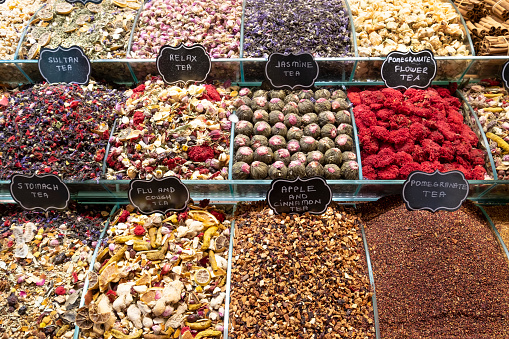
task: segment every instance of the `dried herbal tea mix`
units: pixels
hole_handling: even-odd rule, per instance
[[[375,338],[370,288],[360,231],[357,222],[357,218],[336,205],[330,206],[323,215],[287,216],[274,215],[263,201],[251,204],[242,204],[237,207],[235,215],[235,229],[232,259],[231,293],[229,338],[240,338]]]
[[[102,163],[109,137],[109,133],[114,121],[116,104],[123,100],[122,91],[92,83],[87,86],[71,85],[50,85],[46,84],[36,85],[25,90],[16,90],[11,93],[6,105],[0,104],[0,160],[0,179],[8,179],[15,174],[37,174],[52,173],[66,180],[83,180],[100,178],[102,173]]]
[[[36,18],[29,27],[21,52],[20,59],[37,59],[42,47],[55,48],[59,46],[66,47],[78,45],[90,59],[102,59],[125,58],[131,30],[137,11],[141,5],[141,0],[104,0],[99,4],[88,3],[84,5],[79,2],[73,4],[60,0],[46,6],[38,12]]]
[[[74,324],[82,293],[86,275],[96,243],[109,212],[81,205],[72,205],[69,210],[61,212],[23,212],[18,206],[0,206],[0,334],[7,338],[53,338],[58,337],[71,338],[74,332]]]
[[[83,307],[77,311],[76,323],[81,329],[82,338],[112,337],[119,338],[144,338],[148,339],[169,338],[196,339],[222,336],[225,308],[226,280],[230,227],[230,217],[223,210],[207,205],[208,201],[201,201],[200,206],[190,206],[190,210],[180,213],[142,215],[130,210],[130,206],[120,212],[108,231],[107,241],[99,252]]]
[[[458,211],[450,212],[408,211],[400,198],[388,197],[373,203],[361,204],[362,221],[365,225],[374,274],[381,333],[381,338],[509,338],[509,329],[507,325],[507,316],[509,309],[509,270],[507,261],[480,210],[472,203],[465,203]]]
[[[231,87],[225,87],[221,84],[191,85],[183,87],[165,85],[159,77],[154,77],[125,94],[128,99],[122,107],[122,115],[119,119],[113,136],[110,141],[112,146],[106,161],[108,168],[107,179],[159,178],[169,176],[177,176],[183,179],[227,179],[228,174],[230,123],[227,118],[231,107],[232,97],[238,93]]]

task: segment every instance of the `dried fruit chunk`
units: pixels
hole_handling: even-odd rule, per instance
[[[208,270],[204,268],[201,268],[195,272],[194,278],[197,283],[202,286],[203,286],[207,285],[210,281],[211,280],[211,276]]]
[[[98,5],[100,4],[88,3],[86,6],[86,7],[90,12],[94,13],[98,13],[102,10],[102,6]]]
[[[223,235],[221,235],[215,239],[215,248],[216,252],[224,250],[228,244],[228,238]]]
[[[81,15],[77,18],[76,23],[78,25],[83,26],[92,19],[90,15],[83,14],[85,15]]]
[[[38,44],[42,47],[48,45],[51,40],[51,34],[50,32],[46,32],[40,36],[38,40]]]
[[[75,322],[77,326],[81,329],[88,329],[92,328],[94,324],[92,320],[90,320],[88,307],[84,306],[77,310],[76,316],[76,320]]]
[[[88,274],[89,284],[89,288],[87,289],[92,290],[98,288],[98,283],[99,281],[97,273],[93,272],[94,271],[89,271]]]
[[[44,21],[48,21],[52,20],[54,16],[51,8],[47,8],[39,11],[37,15],[37,18]]]
[[[141,6],[141,4],[137,2],[133,1],[128,1],[126,4],[128,8],[130,8],[134,10],[138,10]]]
[[[116,5],[120,7],[126,7],[127,5],[127,1],[125,0],[113,0],[112,2]]]
[[[201,210],[198,210],[194,211],[189,211],[188,213],[194,220],[201,221],[204,225],[206,227],[217,225],[219,225],[219,222],[215,216],[210,213],[206,211]]]
[[[66,2],[64,3],[58,3],[55,7],[55,12],[58,14],[65,15],[69,14],[74,10],[74,6],[71,4]]]
[[[35,59],[38,55],[40,51],[40,47],[42,47],[38,44],[33,44],[35,45],[32,45],[28,52],[27,57],[29,59]]]
[[[89,319],[95,323],[102,324],[106,322],[109,318],[110,317],[110,313],[100,313],[97,304],[93,302],[93,303],[90,304],[89,309]]]

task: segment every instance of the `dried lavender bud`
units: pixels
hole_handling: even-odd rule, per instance
[[[254,161],[251,165],[251,171],[250,173],[252,178],[256,180],[261,180],[267,178],[268,174],[268,165],[262,162],[258,161]]]
[[[286,136],[287,140],[295,139],[296,140],[300,140],[304,134],[302,130],[300,128],[296,127],[291,127],[288,131]]]
[[[284,178],[286,179],[288,170],[284,163],[281,161],[276,161],[275,163],[269,166],[268,174],[271,179]]]
[[[285,90],[272,90],[269,92],[269,96],[271,99],[278,98],[282,100],[284,100],[286,96],[286,94]]]
[[[304,115],[302,114],[311,113],[314,111],[314,103],[307,99],[301,99],[298,104],[299,114]]]
[[[318,121],[318,115],[314,113],[306,113],[306,114],[302,116],[302,124],[306,125],[319,122]]]
[[[301,118],[299,115],[292,113],[285,115],[284,124],[289,128],[293,126],[298,127],[300,127],[301,123]]]
[[[327,124],[333,124],[333,126],[336,122],[336,118],[333,112],[329,111],[323,111],[325,112],[321,112],[318,116],[318,122],[321,127]]]
[[[284,99],[285,104],[288,104],[290,102],[298,103],[300,100],[298,96],[296,94],[292,93],[290,94],[288,94]]]
[[[241,96],[245,96],[251,98],[252,98],[252,92],[250,88],[243,88],[239,91],[239,95]]]
[[[312,151],[307,154],[307,163],[311,163],[310,162],[316,161],[323,165],[325,164],[324,154],[319,151]]]
[[[285,148],[283,148],[276,150],[274,153],[274,160],[277,161],[281,161],[287,166],[288,166],[291,160],[291,156],[289,151]]]
[[[333,100],[338,99],[346,99],[347,97],[346,93],[343,91],[338,89],[333,92],[330,98],[331,99]]]
[[[267,122],[263,121],[260,121],[256,123],[254,127],[254,134],[257,135],[262,135],[268,138],[269,137],[271,136],[271,128],[269,124]]]
[[[302,90],[298,92],[297,95],[300,101],[301,100],[306,99],[308,100],[312,98],[314,98],[314,94],[312,90]]]
[[[264,90],[259,89],[254,92],[252,98],[254,99],[258,97],[261,97],[265,99],[266,100],[268,100],[268,92]]]
[[[325,124],[321,129],[321,137],[325,138],[326,137],[332,139],[334,139],[338,136],[336,127],[332,124]]]
[[[359,166],[357,162],[355,161],[347,161],[346,163],[345,161],[341,167],[341,172],[343,177],[348,180],[359,180]]]
[[[271,125],[275,125],[278,122],[284,122],[284,114],[280,111],[273,111],[269,113],[269,122]]]
[[[253,126],[251,122],[243,120],[242,120],[235,124],[235,134],[237,135],[242,134],[248,136],[254,135],[253,134]]]
[[[347,152],[342,152],[342,161],[344,162],[353,161],[357,161],[357,157],[355,153],[350,151],[345,151]]]
[[[298,104],[294,102],[289,102],[283,107],[282,112],[286,115],[291,113],[295,114],[299,114],[299,111]]]
[[[288,141],[287,146],[287,148],[291,154],[296,153],[294,152],[299,152],[301,149],[299,141],[297,140],[291,139],[293,140]]]
[[[256,149],[262,146],[268,146],[268,138],[262,135],[256,135],[251,138],[251,145],[252,149]]]
[[[251,107],[253,110],[254,111],[260,109],[264,110],[268,110],[269,108],[268,102],[266,98],[264,97],[253,97],[252,104],[251,102]]]
[[[269,140],[269,147],[274,151],[275,151],[282,148],[286,148],[286,142],[285,138],[279,135],[273,135]]]
[[[263,121],[268,122],[269,120],[269,114],[264,110],[256,110],[253,114],[252,122],[255,124],[260,121]]]
[[[250,146],[251,144],[250,138],[248,136],[241,134],[240,134],[236,136],[234,140],[234,148],[237,149],[244,146]]]
[[[319,125],[315,123],[313,123],[306,126],[303,131],[305,136],[310,136],[316,139],[320,137],[321,133],[320,134],[321,130]]]
[[[302,151],[305,152],[310,152],[316,150],[318,145],[317,141],[312,137],[310,136],[303,136],[300,140],[300,146]]]
[[[238,149],[235,155],[235,162],[244,162],[249,164],[253,162],[253,151],[250,147],[244,146]]]
[[[325,89],[318,89],[314,94],[314,98],[317,100],[321,98],[329,99],[331,96],[331,94],[329,90]]]
[[[342,162],[342,153],[340,149],[338,148],[332,148],[328,150],[327,150],[324,155],[325,161],[328,164],[335,164],[340,165]]]
[[[240,120],[251,121],[253,118],[253,112],[251,108],[245,105],[242,105],[237,109],[235,113],[239,119]]]
[[[340,149],[342,152],[347,151],[352,151],[353,149],[353,141],[351,137],[345,134],[341,134],[336,137],[335,142],[336,147]]]
[[[305,166],[306,164],[307,166],[307,156],[302,152],[295,152],[291,157],[291,161],[298,161]]]
[[[235,180],[243,180],[248,178],[250,174],[250,165],[246,163],[242,162],[236,162],[232,167],[232,178]]]
[[[308,177],[317,176],[324,176],[324,169],[322,165],[318,162],[316,161],[315,161],[308,163],[308,165],[306,167],[306,174]]]
[[[335,113],[336,121],[336,123],[341,124],[341,123],[352,124],[352,121],[350,112],[347,110],[342,110]]]
[[[293,161],[292,160],[288,166],[288,170],[287,175],[289,179],[294,179],[298,177],[304,178],[306,174],[305,164],[304,164],[297,160]]]
[[[245,105],[249,107],[251,106],[252,101],[249,97],[245,96],[241,96],[236,99],[235,100],[233,104],[234,107],[237,108],[242,107],[240,106]]]
[[[349,109],[349,105],[347,101],[344,99],[335,99],[331,104],[331,110],[335,112],[343,110],[347,110]]]
[[[316,113],[320,113],[326,111],[330,111],[331,109],[331,104],[329,100],[324,98],[317,99],[314,105],[314,110]]]
[[[345,123],[342,123],[338,126],[337,131],[338,135],[340,134],[344,134],[348,135],[353,138],[353,126],[349,124]]]
[[[272,135],[279,135],[286,138],[288,130],[285,124],[281,122],[277,122],[272,128]]]
[[[274,98],[269,101],[269,108],[271,111],[278,110],[282,110],[284,107],[285,106],[284,101],[278,98]]]
[[[272,150],[268,147],[266,146],[263,146],[256,148],[254,154],[254,160],[264,162],[264,163],[269,164],[273,162],[273,154]]]
[[[327,137],[324,137],[318,141],[318,145],[317,147],[320,152],[324,153],[328,150],[332,148],[334,148],[335,144],[333,140]]]
[[[324,166],[324,174],[325,178],[331,180],[335,180],[340,179],[342,174],[341,171],[341,170],[337,165],[333,164],[328,164]]]

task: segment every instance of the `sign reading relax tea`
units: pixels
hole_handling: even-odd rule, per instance
[[[60,178],[53,174],[35,175],[28,176],[17,174],[12,177],[9,189],[12,197],[20,206],[27,210],[31,210],[40,209],[46,211],[50,209],[65,209],[69,203],[70,197],[70,193],[68,187],[62,182]]]
[[[381,74],[383,80],[386,86],[392,88],[411,88],[424,89],[430,86],[432,81],[436,77],[437,65],[433,53],[426,49],[417,53],[412,51],[404,52],[395,51],[388,54],[382,65]]]
[[[189,82],[201,82],[205,81],[211,69],[211,61],[210,57],[203,46],[199,44],[195,44],[191,46],[186,46],[181,43],[176,47],[166,45],[161,48],[157,57],[156,62],[158,71],[166,83],[171,84],[182,82],[187,84]]]
[[[417,171],[412,172],[407,179],[403,187],[403,198],[408,210],[427,210],[434,212],[439,210],[454,211],[459,209],[468,196],[469,190],[469,185],[462,172],[455,170],[442,173],[437,170],[432,173]]]
[[[55,49],[45,48],[41,50],[38,62],[39,71],[45,80],[49,83],[61,83],[87,85],[89,81],[91,72],[91,65],[88,58],[79,46],[71,46],[69,49],[59,46]]]
[[[190,197],[189,191],[179,178],[175,177],[166,177],[168,178],[145,180],[139,179],[131,180],[128,194],[131,204],[139,209],[142,214],[149,214],[157,212],[164,214],[169,211],[174,211],[179,212],[185,210]]]
[[[330,188],[324,179],[320,177],[313,177],[304,179],[298,178],[293,180],[281,179],[276,179],[272,181],[270,190],[267,193],[267,201],[272,210],[277,214],[287,213],[288,214],[303,214],[307,212],[314,214],[323,214],[331,202],[332,198],[332,193]]]
[[[319,73],[319,68],[317,63],[314,59],[312,55],[308,53],[296,54],[291,53],[287,54],[274,53],[269,56],[269,58],[265,68],[265,73],[266,77],[274,88],[282,88],[286,87],[293,89],[298,87],[303,88],[309,88],[313,85]]]

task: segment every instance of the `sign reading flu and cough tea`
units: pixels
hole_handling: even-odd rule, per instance
[[[191,46],[186,46],[181,43],[176,47],[166,45],[161,48],[157,57],[156,62],[158,71],[166,83],[171,84],[182,82],[186,84],[189,82],[203,82],[207,77],[211,69],[211,61],[210,57],[203,46],[199,44],[195,44]]]
[[[185,210],[190,197],[189,191],[179,178],[175,177],[166,177],[168,178],[145,180],[137,179],[131,181],[128,194],[131,204],[139,209],[142,214],[149,214],[159,212],[164,214],[169,211],[174,211],[179,212]]]
[[[291,214],[303,214],[307,212],[314,214],[323,214],[332,200],[332,193],[330,188],[322,177],[313,177],[304,179],[298,178],[293,180],[279,179],[272,181],[270,190],[267,193],[267,200],[269,205],[274,212],[278,214],[286,213]]]
[[[87,85],[89,81],[91,72],[91,65],[88,58],[79,46],[71,46],[69,49],[59,46],[55,49],[43,48],[40,53],[38,64],[39,70],[44,79],[49,83],[61,83]]]
[[[291,89],[300,88],[309,88],[313,85],[319,73],[319,66],[310,53],[295,54],[291,53],[287,54],[274,53],[269,56],[265,71],[266,78],[270,81],[271,85],[276,88],[282,88],[286,87]]]
[[[52,174],[26,176],[17,174],[12,177],[10,187],[9,187],[11,195],[16,202],[25,209],[30,210],[34,210],[38,209],[46,211],[50,209],[65,209],[69,203],[70,197],[70,193],[68,187],[62,182],[60,178]]]
[[[469,190],[468,182],[465,178],[463,173],[455,170],[443,173],[437,170],[432,173],[417,171],[412,172],[407,179],[403,187],[403,198],[408,210],[427,210],[434,212],[439,210],[454,211],[459,209],[468,196]]]
[[[394,51],[389,53],[382,65],[381,74],[383,80],[386,86],[392,88],[411,88],[424,89],[430,86],[432,81],[436,77],[437,65],[433,53],[429,50],[425,50],[418,52],[409,51],[405,52]]]

